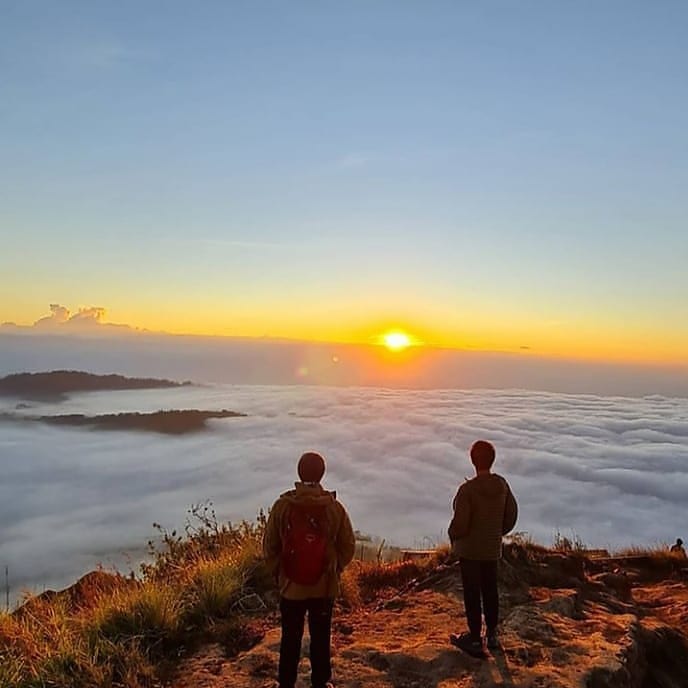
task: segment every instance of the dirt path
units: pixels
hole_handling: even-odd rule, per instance
[[[463,628],[463,611],[458,583],[450,578],[430,589],[412,591],[393,598],[378,607],[347,614],[337,613],[334,624],[333,639],[335,681],[338,688],[563,688],[591,686],[617,688],[640,688],[646,674],[649,639],[667,631],[665,612],[679,605],[681,619],[686,620],[688,592],[685,585],[640,588],[637,595],[643,607],[626,603],[600,587],[588,590],[572,589],[529,588],[526,601],[521,594],[517,604],[504,594],[502,633],[503,650],[494,653],[486,660],[476,660],[449,646],[448,634]],[[279,649],[279,629],[274,625],[254,648],[229,660],[219,645],[208,646],[183,662],[172,688],[261,688],[274,685]],[[310,687],[306,636],[298,688]],[[681,680],[657,684],[668,687],[688,685]]]
[[[456,629],[461,609],[455,597],[428,590],[409,597],[392,600],[384,609],[340,616],[334,622],[333,642],[335,681],[340,688],[397,688],[508,685],[508,664],[503,656],[499,662],[485,662],[473,659],[454,649],[448,643],[448,634]],[[248,652],[233,660],[224,660],[221,647],[212,646],[187,661],[180,671],[180,678],[173,688],[218,688],[223,685],[241,688],[256,688],[270,685],[276,670],[279,648],[279,628],[268,631],[262,642]],[[300,681],[304,688],[310,685],[308,660],[302,660],[300,667]],[[308,648],[306,635],[304,651]]]

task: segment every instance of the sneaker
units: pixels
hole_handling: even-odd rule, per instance
[[[497,650],[501,647],[498,635],[497,630],[487,631],[486,638],[486,644],[488,649],[493,650]]]
[[[459,635],[453,634],[450,635],[450,640],[451,644],[465,652],[469,655],[476,658],[485,658],[485,653],[483,647],[481,638],[475,639],[470,633],[466,632]]]

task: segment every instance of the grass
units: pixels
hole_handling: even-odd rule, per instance
[[[161,538],[149,544],[151,559],[137,579],[94,571],[65,592],[29,598],[14,614],[0,613],[0,688],[151,688],[161,685],[178,656],[195,643],[209,640],[240,649],[250,647],[260,638],[262,620],[251,615],[251,610],[265,611],[276,599],[274,585],[262,561],[262,540],[266,519],[262,512],[255,523],[219,524],[210,504],[192,507],[184,533],[169,532],[157,525]],[[367,559],[354,561],[343,574],[340,605],[352,610],[403,590],[413,579],[421,579],[450,558],[449,547],[438,547],[433,555],[423,559],[384,561],[401,553],[394,548],[385,548],[385,543],[369,540]],[[514,565],[524,561],[536,564],[541,555],[553,551],[535,543],[526,533],[514,533],[505,547],[505,567],[518,577],[518,570]],[[647,548],[631,548],[614,553],[618,556],[649,556],[658,566],[677,561],[665,544]],[[576,555],[586,550],[577,536],[566,538],[557,534],[554,545],[561,552]]]
[[[397,560],[392,562],[355,560],[344,572],[341,581],[341,601],[344,607],[356,608],[373,601],[384,596],[386,592],[397,591],[415,579],[421,578],[447,560],[450,554],[449,547],[442,547],[437,549],[433,555],[423,559],[403,560]]]
[[[554,534],[553,543],[553,550],[559,552],[574,554],[584,554],[588,548],[580,536],[576,532],[572,530],[570,536],[563,535],[558,529]]]
[[[89,614],[83,627],[90,638],[96,643],[102,638],[116,643],[122,641],[126,642],[134,639],[151,650],[176,640],[182,630],[186,610],[179,589],[174,586],[162,586],[147,582],[140,586],[119,591],[102,600]]]
[[[672,553],[671,554],[669,545],[660,543],[650,546],[633,546],[619,549],[614,551],[614,556],[624,557],[641,556],[645,556],[652,557],[656,556],[661,557],[674,557],[678,556]]]
[[[76,688],[151,688],[159,684],[166,667],[191,638],[206,637],[227,620],[239,630],[244,612],[240,601],[248,596],[263,596],[272,586],[261,560],[261,544],[265,518],[262,513],[255,524],[218,524],[210,504],[191,508],[189,523],[182,535],[161,529],[160,545],[151,544],[152,562],[142,567],[142,576],[138,580],[101,573],[80,585],[77,600],[68,594],[29,598],[16,613],[0,615],[0,688],[42,688],[65,686]]]
[[[670,551],[670,546],[663,543],[659,543],[651,546],[634,546],[621,549],[614,552],[615,557],[639,558],[647,561],[648,567],[656,571],[665,570],[678,570],[688,566],[688,561],[683,555],[676,553]]]
[[[274,584],[262,563],[262,540],[266,519],[262,512],[255,523],[219,524],[210,503],[190,508],[187,525],[182,533],[170,532],[156,524],[160,537],[149,545],[151,561],[142,566],[138,579],[94,571],[65,592],[29,598],[14,614],[0,614],[0,688],[152,688],[161,684],[177,656],[192,643],[207,640],[240,646],[257,640],[251,624],[250,609],[266,610],[274,596]],[[354,561],[343,575],[341,605],[354,608],[397,590],[435,567],[448,556],[446,549],[422,561],[385,561],[399,557],[400,551],[371,540],[365,543],[365,561]]]

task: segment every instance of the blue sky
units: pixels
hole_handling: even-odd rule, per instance
[[[684,3],[580,2],[349,2],[345,3],[9,2],[0,3],[0,227],[3,237],[0,320],[32,321],[53,301],[108,307],[114,320],[180,331],[318,336],[314,322],[322,323],[322,336],[354,337],[372,322],[415,323],[439,343],[481,343],[497,349],[521,340],[554,354],[578,331],[588,347],[596,331],[613,343],[644,337],[657,358],[674,358],[688,340],[687,281],[688,91],[685,31],[688,9]]]

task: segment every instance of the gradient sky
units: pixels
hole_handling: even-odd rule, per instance
[[[367,341],[389,326],[403,326],[429,344],[587,357],[673,362],[688,360],[688,43],[688,5],[683,2],[321,2],[44,2],[0,0],[0,320],[30,323],[46,313],[48,303],[107,307],[110,321],[175,332]]]

